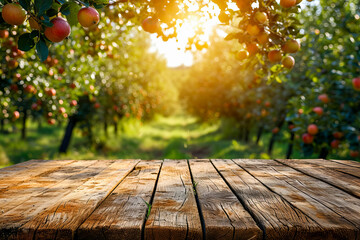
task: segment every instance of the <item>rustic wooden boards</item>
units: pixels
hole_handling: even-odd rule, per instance
[[[325,160],[317,160],[313,159],[309,160],[282,160],[278,159],[277,161],[282,163],[295,169],[300,172],[318,179],[336,187],[352,195],[360,198],[360,178],[345,172],[349,172],[344,165],[343,171],[335,169],[328,163],[321,162],[316,164],[316,162],[323,161]],[[357,171],[354,168],[353,175]],[[323,164],[329,165],[325,167]]]
[[[130,160],[48,161],[35,160],[6,168],[0,170],[0,239],[118,239],[151,240],[204,239],[209,240],[248,239],[360,239],[360,163],[348,161],[313,159],[309,160],[255,160],[243,159],[225,160],[219,159],[205,160]]]
[[[272,160],[253,160],[249,161],[240,159],[234,161],[271,190],[286,200],[295,207],[319,224],[322,229],[327,229],[323,236],[326,239],[332,237],[339,239],[355,239],[359,234],[360,224],[360,201],[356,198],[324,182],[315,179],[306,175],[302,174],[295,170]],[[331,192],[331,198],[329,195]]]
[[[200,205],[206,231],[206,239],[215,239],[219,240],[236,239],[262,239],[262,232],[256,223],[218,173],[212,164],[207,160],[202,161],[196,160],[190,160],[190,167],[194,182],[196,192]]]
[[[162,162],[160,161],[141,161],[136,167],[114,190],[106,199],[86,220],[80,227],[78,230],[78,237],[85,240],[95,238],[100,240],[103,239],[120,239],[125,240],[130,239],[134,240],[141,239],[142,231],[146,216],[148,212],[148,207],[146,203],[151,203],[152,197]]]
[[[149,217],[146,222],[145,229],[145,240],[166,239],[176,240],[181,239],[198,240],[203,239],[200,217],[195,198],[194,190],[188,165],[186,160],[165,160],[160,173],[151,211]]]

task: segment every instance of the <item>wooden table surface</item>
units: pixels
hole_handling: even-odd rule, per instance
[[[149,239],[189,239],[193,240],[264,239],[360,239],[360,163],[351,161],[331,160],[251,160],[243,159],[225,160],[128,160],[50,161],[34,160],[0,169],[0,239],[122,239],[126,240]]]

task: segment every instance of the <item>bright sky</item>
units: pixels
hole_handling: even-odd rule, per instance
[[[186,46],[188,38],[195,36],[197,26],[200,26],[204,33],[200,38],[201,41],[208,42],[211,34],[213,30],[216,25],[220,24],[220,23],[217,17],[211,19],[207,17],[199,19],[194,16],[189,17],[177,31],[178,35],[177,39],[172,38],[165,42],[160,38],[157,38],[156,34],[152,34],[151,37],[152,44],[151,51],[156,51],[163,55],[167,61],[167,65],[170,67],[187,66],[191,66],[193,63],[193,54],[189,51],[185,51]],[[204,10],[217,15],[220,13],[220,9],[214,4],[210,4],[211,7],[204,9]],[[192,12],[201,11],[197,6],[193,6]]]

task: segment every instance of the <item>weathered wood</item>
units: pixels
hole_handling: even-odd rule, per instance
[[[196,193],[201,207],[201,211],[204,219],[206,239],[226,240],[237,239],[262,239],[262,232],[248,212],[244,208],[237,198],[218,173],[209,160],[190,160],[190,167],[194,182],[196,186]]]
[[[148,208],[145,202],[150,203],[153,192],[162,161],[141,161],[136,167],[115,189],[109,196],[86,220],[80,227],[77,232],[78,239],[88,240],[93,239],[99,240],[103,239],[134,240],[140,240],[143,223],[144,223]]]
[[[326,230],[323,237],[327,239],[331,237],[331,239],[355,239],[360,236],[360,217],[360,201],[356,198],[326,183],[303,174],[289,167],[272,160],[249,160],[239,159],[234,161],[274,192],[280,195],[315,221],[320,224],[322,228]],[[331,192],[331,198],[328,197]]]
[[[200,218],[197,207],[192,183],[188,165],[186,161],[182,160],[165,160],[162,167],[158,181],[157,189],[155,195],[150,215],[145,226],[145,239],[148,240],[156,239],[157,240],[164,239],[179,240],[177,239],[199,240],[203,238]]]
[[[71,181],[76,183],[76,176],[89,166],[97,162],[98,161],[72,161],[74,162],[63,164],[58,164],[60,168],[54,168],[32,177],[28,181],[18,182],[18,184],[13,184],[6,188],[0,189],[0,210],[1,214],[11,210],[20,205],[24,204],[24,202],[36,196],[40,195],[49,191],[53,191],[52,188],[56,188],[62,181],[66,180],[67,187],[72,186],[68,183]]]
[[[297,161],[307,164],[321,166],[319,167],[325,168],[323,167],[329,168],[333,170],[348,174],[360,178],[360,169],[355,167],[350,167],[352,166],[342,164],[337,162],[332,161],[323,159],[301,159],[297,160],[294,161]]]
[[[0,174],[0,191],[9,187],[18,185],[20,183],[27,181],[33,177],[44,173],[50,171],[55,171],[62,166],[72,163],[74,161],[68,160],[62,161],[54,160],[50,161],[50,160],[45,161],[43,160],[33,160],[31,161],[25,162],[18,165],[13,166],[1,169]]]
[[[331,161],[339,163],[344,165],[348,165],[348,166],[360,168],[360,162],[349,160],[329,160]]]
[[[38,215],[33,219],[25,224],[21,229],[36,229],[35,234],[35,239],[63,239],[68,239],[73,237],[76,230],[113,190],[134,168],[139,161],[137,160],[119,160],[110,164],[110,165],[74,190],[63,198],[58,201],[54,202],[50,208]]]
[[[92,168],[86,167],[71,176],[71,178],[64,180],[36,195],[24,202],[23,201],[12,203],[12,205],[18,205],[10,210],[8,209],[0,214],[0,239],[32,239],[34,234],[35,229],[22,230],[21,227],[35,217],[48,209],[52,206],[54,202],[58,201],[68,194],[75,190],[76,188],[108,166],[111,162],[107,161],[100,162],[98,161],[93,161]],[[86,163],[91,163],[88,160]]]
[[[56,185],[49,188],[49,190],[31,198],[17,207],[5,213],[0,215],[0,238],[5,239],[33,239],[35,231],[40,234],[48,232],[49,236],[44,239],[52,238],[51,236],[58,231],[63,232],[60,228],[63,227],[60,223],[58,226],[52,226],[57,220],[64,224],[71,224],[71,217],[77,217],[82,218],[81,212],[83,211],[83,206],[77,205],[80,208],[73,207],[72,200],[78,200],[79,203],[83,203],[83,197],[89,196],[87,194],[94,194],[94,191],[105,192],[106,188],[102,189],[101,177],[111,180],[114,176],[109,173],[109,169],[116,173],[115,169],[110,167],[114,165],[114,161],[97,161],[92,165],[82,170],[75,174],[70,178],[63,181]],[[43,224],[47,225],[49,229],[42,230]],[[92,203],[92,199],[88,198],[89,202]],[[70,215],[71,211],[73,211],[74,215]],[[87,192],[88,188],[92,189]],[[124,170],[118,170],[116,171],[126,171]],[[105,180],[104,184],[108,183]],[[129,164],[127,161],[125,165]],[[96,188],[94,187],[96,182]],[[91,196],[96,198],[97,196]]]
[[[245,207],[252,215],[265,232],[265,239],[320,239],[323,237],[321,228],[318,224],[288,202],[278,195],[272,192],[256,179],[230,160],[212,160],[214,165],[225,179],[228,184],[234,191]]]
[[[304,160],[291,160],[277,159],[276,161],[291,167],[305,174],[306,174],[335,186],[352,195],[360,198],[360,179],[354,176],[341,172],[319,165],[311,163],[312,160],[302,161]]]

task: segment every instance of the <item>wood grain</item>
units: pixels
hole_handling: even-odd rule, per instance
[[[82,239],[86,240],[91,239],[95,239],[99,240],[103,239],[134,240],[140,240],[141,236],[142,226],[145,220],[148,207],[145,202],[149,203],[154,190],[155,185],[162,161],[155,161],[141,161],[131,173],[120,183],[103,203],[93,212],[79,228],[77,232],[78,239]]]
[[[360,168],[360,162],[349,160],[329,160],[331,161],[339,163],[344,165],[348,165],[348,166]]]
[[[349,174],[355,177],[356,177],[360,178],[360,169],[356,167],[351,167],[353,166],[346,165],[336,162],[328,160],[322,159],[303,159],[299,160],[294,160],[297,161],[307,164],[321,166],[319,167],[325,168],[323,167],[327,168],[343,173]]]
[[[159,176],[158,183],[150,215],[145,226],[145,240],[160,240],[164,239],[175,240],[181,239],[196,240],[202,239],[202,232],[200,219],[197,207],[192,183],[188,165],[186,160],[165,160],[163,164],[162,169]]]
[[[65,200],[66,202],[66,197],[76,194],[78,189],[84,186],[86,182],[91,182],[95,176],[102,172],[115,162],[113,161],[92,161],[92,164],[73,174],[71,177],[60,182],[42,193],[31,198],[17,207],[5,213],[0,215],[0,239],[33,239],[35,231],[44,223],[48,221],[46,217],[49,212],[53,213],[52,217],[56,217],[60,214],[54,214],[55,209]],[[52,233],[56,228],[46,230]]]
[[[306,174],[335,186],[352,195],[360,198],[360,179],[354,176],[349,175],[345,173],[341,172],[319,165],[311,163],[311,160],[304,161],[302,160],[292,160],[276,159],[276,161],[291,167],[305,174]]]
[[[69,160],[62,161],[58,160],[30,160],[32,161],[25,162],[20,164],[5,168],[0,170],[0,193],[10,187],[15,186],[21,183],[28,181],[35,176],[40,175],[47,172],[55,171],[59,168],[75,161]]]
[[[303,213],[281,197],[279,195],[272,192],[256,179],[230,160],[222,160],[212,160],[214,165],[225,179],[227,183],[241,200],[246,209],[252,213],[252,215],[265,232],[266,239],[323,239],[323,234],[319,225]]]
[[[190,167],[194,181],[196,185],[196,193],[198,197],[206,229],[206,239],[228,240],[235,239],[262,239],[263,235],[261,230],[248,212],[244,208],[237,198],[218,173],[209,160],[190,160]]]
[[[65,164],[59,164],[58,163],[59,167],[46,171],[31,178],[27,181],[18,182],[18,184],[12,184],[8,187],[0,190],[0,209],[1,215],[13,209],[34,197],[41,194],[51,190],[53,187],[55,188],[63,181],[67,179],[67,183],[77,175],[75,174],[80,171],[97,162],[95,161],[79,161],[67,162],[66,160]]]
[[[246,170],[274,192],[280,195],[315,221],[320,224],[324,230],[324,238],[341,239],[355,239],[359,237],[360,221],[360,201],[356,198],[338,189],[333,187],[326,183],[303,174],[291,168],[272,160],[248,160],[240,159],[234,161]],[[331,197],[328,196],[331,192]]]
[[[112,163],[90,179],[85,182],[63,198],[53,203],[52,207],[38,215],[31,221],[26,223],[23,227],[25,229],[36,229],[35,235],[35,239],[63,239],[68,239],[73,237],[76,230],[113,190],[135,167],[139,160],[119,160]]]

